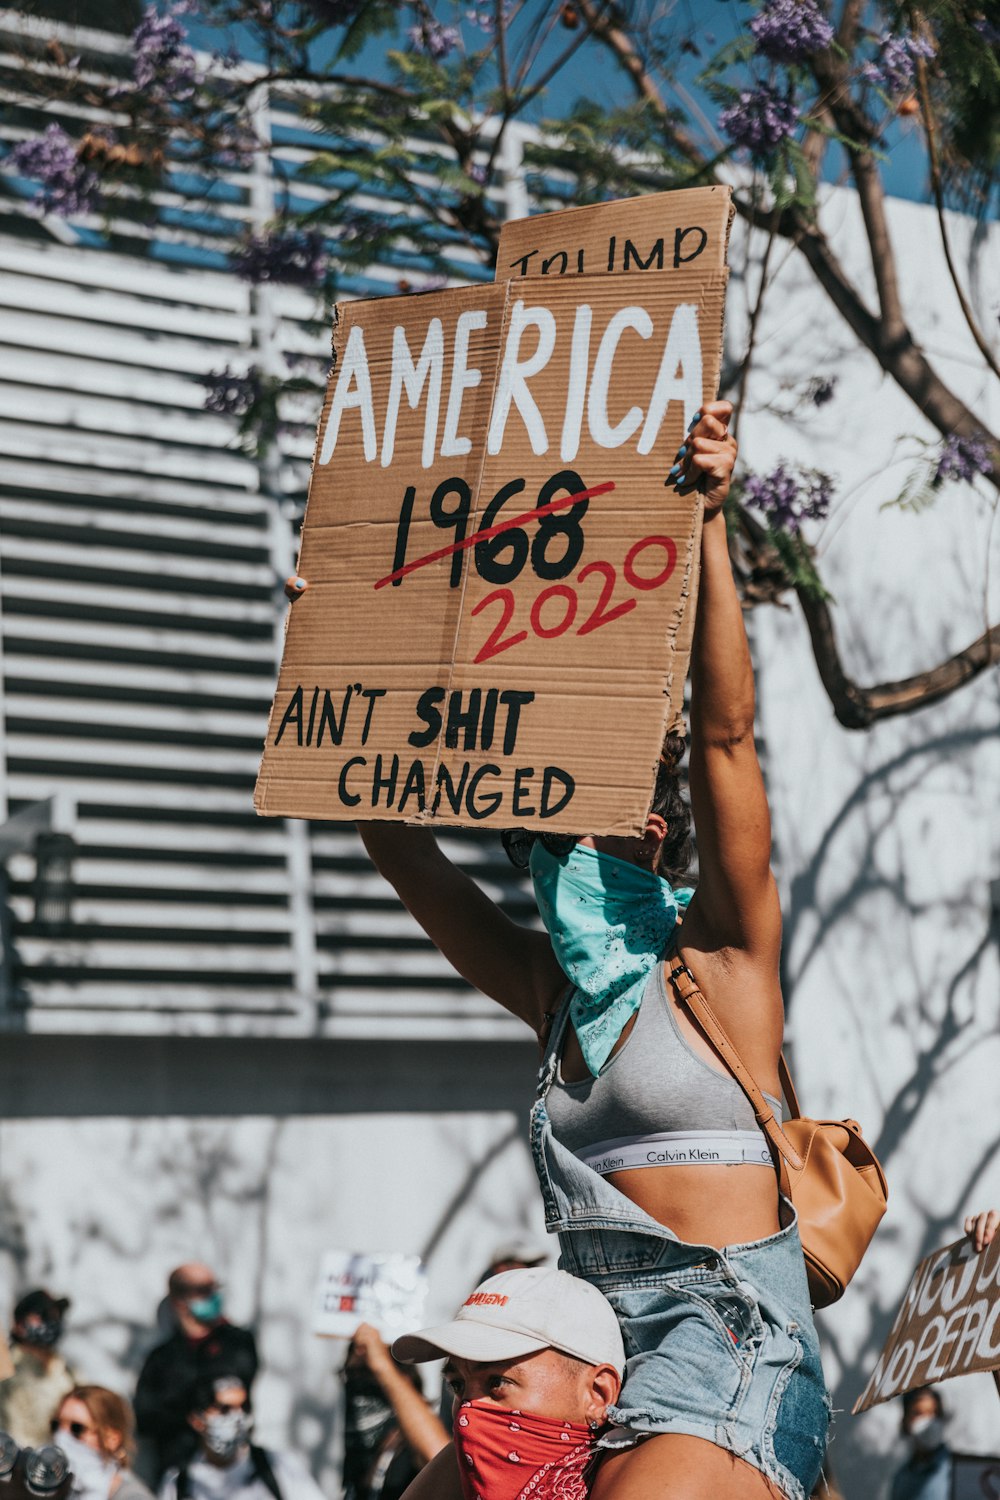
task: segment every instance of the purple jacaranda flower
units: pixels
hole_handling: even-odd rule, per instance
[[[268,282],[314,287],[321,285],[325,279],[327,263],[323,235],[317,230],[271,230],[258,235],[251,234],[231,256],[233,267],[240,278],[256,284]]]
[[[812,54],[830,46],[835,32],[815,0],[765,0],[762,8],[750,23],[749,28],[759,52],[773,61],[788,64],[802,61]]]
[[[947,480],[970,482],[980,475],[988,474],[993,470],[988,443],[982,437],[951,434],[942,444],[935,461],[934,472],[931,481],[932,488],[938,488]]]
[[[488,34],[492,34],[496,29],[495,10],[491,0],[482,0],[479,4],[467,8],[464,14],[466,22]]]
[[[746,149],[757,160],[766,159],[794,131],[799,119],[798,111],[790,94],[782,94],[772,85],[764,83],[751,90],[743,90],[736,101],[719,114],[719,123],[735,147]]]
[[[77,143],[57,124],[51,123],[40,136],[18,143],[6,159],[18,173],[36,180],[40,188],[38,200],[42,209],[65,217],[92,212],[98,207],[100,199],[100,183],[98,174],[79,159]]]
[[[459,30],[452,26],[446,26],[436,21],[431,20],[407,29],[407,35],[413,49],[418,52],[425,53],[435,60],[439,61],[445,59],[458,45],[461,39]]]
[[[834,395],[838,377],[833,376],[829,377],[814,377],[807,388],[806,394],[811,402],[817,407],[822,407],[832,400]]]
[[[749,474],[743,483],[743,500],[761,513],[772,528],[798,535],[804,521],[823,519],[828,513],[833,494],[833,482],[829,476],[817,470],[792,470],[782,461],[769,474]]]
[[[204,407],[207,411],[226,416],[243,417],[260,399],[263,390],[260,370],[254,365],[242,373],[227,366],[220,370],[212,371],[199,378],[199,383],[206,387]]]
[[[488,170],[485,164],[471,163],[466,168],[466,175],[474,182],[480,185],[485,185],[488,179]]]
[[[194,53],[188,44],[184,27],[179,18],[189,10],[187,0],[175,0],[161,12],[152,5],[146,6],[139,24],[132,35],[132,89],[166,101],[189,98],[201,81],[197,71]],[[119,96],[132,91],[128,85],[119,85],[113,92]]]
[[[861,77],[890,93],[900,93],[912,87],[916,59],[921,58],[928,59],[935,56],[935,45],[927,38],[910,35],[900,37],[885,32],[880,39],[875,57],[862,67]]]

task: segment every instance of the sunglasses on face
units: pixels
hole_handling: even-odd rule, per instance
[[[50,1432],[54,1435],[61,1431],[70,1433],[77,1440],[83,1439],[94,1431],[93,1427],[77,1422],[66,1422],[54,1417],[50,1423]]]

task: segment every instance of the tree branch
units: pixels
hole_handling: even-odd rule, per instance
[[[972,336],[991,371],[1000,379],[1000,368],[983,334],[962,286],[953,260],[945,213],[936,135],[928,82],[926,60],[920,56],[917,60],[918,93],[928,146],[930,177],[946,264],[965,320]]]
[[[866,230],[882,319],[881,335],[889,343],[912,342],[901,301],[895,258],[886,218],[882,182],[874,156],[866,146],[848,144],[846,148]],[[812,72],[821,91],[821,105],[831,113],[838,130],[848,141],[870,143],[875,137],[875,129],[851,93],[846,60],[829,48],[810,57]]]
[[[735,208],[750,226],[787,238],[800,249],[821,286],[863,344],[941,433],[986,437],[994,455],[990,481],[1000,490],[1000,443],[944,383],[915,344],[903,316],[884,216],[884,198],[873,155],[863,150],[855,154],[869,162],[875,181],[861,160],[858,187],[873,254],[883,242],[890,264],[879,284],[881,319],[869,311],[820,228],[797,208],[763,210],[734,194]],[[829,604],[800,584],[795,590],[804,615],[820,677],[839,722],[848,729],[866,729],[876,720],[906,713],[940,700],[1000,660],[1000,624],[991,628],[964,649],[933,668],[905,679],[863,688],[847,675],[842,663]],[[638,94],[660,114],[673,145],[690,161],[703,169],[707,165],[699,148],[671,117],[664,100],[632,40],[615,18],[598,16],[591,0],[579,0],[578,7],[593,35],[611,49],[633,81]],[[843,133],[862,130],[861,139],[872,138],[872,127],[851,99],[849,112],[842,91],[822,101],[836,117],[839,98]],[[756,552],[767,542],[765,530],[743,510],[740,521]],[[840,31],[849,38],[860,23],[861,8],[855,0],[847,0]]]
[[[797,588],[796,592],[805,618],[821,679],[833,706],[836,719],[847,729],[866,729],[876,721],[911,712],[938,702],[1000,660],[1000,624],[995,625],[962,650],[936,666],[907,678],[863,688],[846,675],[841,662],[831,612],[826,601]]]
[[[749,224],[793,241],[802,252],[824,290],[860,340],[932,424],[945,436],[952,434],[985,438],[995,456],[1000,454],[1000,442],[941,379],[914,342],[904,320],[891,337],[885,321],[871,312],[850,280],[820,227],[794,206],[780,211],[759,208],[734,194],[735,209]],[[618,21],[597,15],[592,0],[579,0],[578,7],[595,36],[613,51],[641,96],[659,112],[672,145],[696,166],[706,171],[709,165],[695,143],[672,119],[666,104],[633,43]],[[853,109],[848,122],[851,128],[871,131],[871,124]],[[988,478],[1000,490],[1000,459],[998,455]],[[877,222],[885,203],[871,195],[869,205]],[[891,309],[899,289],[887,284],[884,288]]]
[[[1000,660],[1000,624],[995,625],[963,649],[932,668],[906,678],[863,687],[846,674],[842,661],[829,602],[803,585],[794,586],[805,619],[818,672],[838,722],[848,730],[865,730],[879,720],[906,714],[940,701]],[[738,512],[740,526],[754,556],[765,557],[769,544],[765,528],[742,506]]]

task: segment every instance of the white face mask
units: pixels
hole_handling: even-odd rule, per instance
[[[118,1471],[117,1466],[112,1460],[67,1432],[59,1430],[55,1435],[55,1443],[65,1454],[73,1474],[71,1494],[74,1500],[108,1500],[111,1483]]]
[[[944,1429],[942,1419],[936,1416],[924,1416],[913,1419],[909,1426],[907,1435],[914,1450],[919,1453],[931,1453],[944,1442]]]
[[[205,1449],[214,1457],[226,1463],[235,1456],[248,1437],[252,1428],[252,1417],[240,1410],[234,1410],[221,1413],[215,1413],[207,1417],[203,1437]]]

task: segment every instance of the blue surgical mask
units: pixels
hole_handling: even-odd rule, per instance
[[[537,904],[562,970],[577,989],[571,1001],[571,1016],[588,1069],[597,1076],[627,1021],[638,1009],[649,974],[667,953],[680,912],[685,910],[693,894],[692,888],[673,889],[669,882],[641,867],[580,844],[563,857],[554,856],[536,840],[529,863]]]
[[[208,1324],[215,1322],[221,1317],[223,1309],[223,1297],[221,1291],[216,1291],[206,1296],[190,1299],[187,1304],[189,1311],[194,1318],[200,1322]]]

